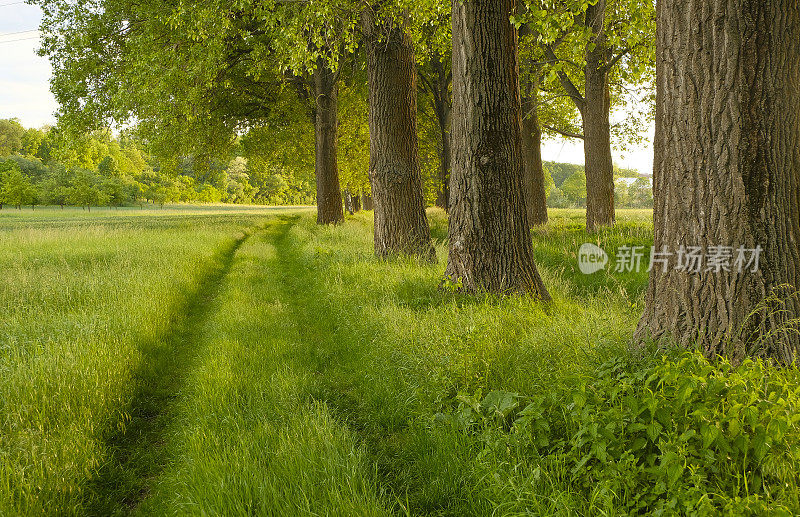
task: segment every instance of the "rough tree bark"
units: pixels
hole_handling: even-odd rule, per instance
[[[416,72],[412,42],[402,20],[378,21],[371,10],[364,11],[363,22],[367,45],[369,92],[370,162],[370,179],[374,210],[374,244],[376,254],[382,257],[399,254],[415,255],[427,260],[435,260],[435,255],[423,198],[417,136]]]
[[[314,112],[316,163],[315,168],[317,191],[317,224],[335,224],[344,221],[343,206],[339,180],[337,154],[338,104],[338,83],[336,75],[330,68],[325,60],[320,58],[317,62],[314,78],[315,105]]]
[[[520,120],[521,112],[517,55],[517,34],[509,18],[517,0],[452,0],[453,61],[453,152],[449,230],[449,255],[446,276],[467,292],[527,293],[544,300],[549,300],[549,295],[539,275],[533,259],[532,244],[523,195],[524,187]]]
[[[530,99],[523,104],[531,107],[530,113],[521,120],[523,158],[524,166],[524,193],[528,222],[532,226],[544,225],[548,222],[547,201],[544,171],[541,152],[542,133],[536,108],[536,103],[534,99]]]
[[[587,25],[595,36],[586,54],[585,77],[585,103],[583,112],[585,166],[587,186],[587,231],[596,231],[599,227],[613,225],[615,221],[613,161],[611,150],[610,113],[610,96],[607,65],[611,58],[611,52],[606,43],[604,24],[605,20],[606,0],[601,0],[587,7],[586,15]]]
[[[714,245],[734,248],[730,271],[703,270],[695,275],[658,265],[651,274],[644,313],[637,332],[638,338],[668,339],[687,346],[698,344],[707,355],[727,354],[737,358],[747,355],[765,356],[786,363],[797,358],[800,340],[796,331],[800,308],[796,289],[800,283],[800,111],[800,11],[796,0],[659,0],[657,7],[657,100],[654,180],[655,202],[654,218],[656,250],[695,246],[709,250]],[[737,267],[740,246],[750,249],[763,248],[758,271]]]

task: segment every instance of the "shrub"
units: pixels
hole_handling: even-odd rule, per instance
[[[507,465],[565,469],[574,489],[587,495],[603,493],[614,499],[614,506],[623,513],[638,513],[705,515],[722,513],[741,515],[779,514],[792,515],[800,510],[800,429],[798,368],[779,369],[758,361],[748,360],[736,367],[724,360],[709,362],[698,353],[686,351],[670,354],[646,365],[629,358],[617,358],[603,365],[590,381],[541,396],[526,397],[513,393],[495,391],[483,396],[458,395],[458,408],[450,415],[437,415],[437,420],[479,435],[494,455],[507,454]]]

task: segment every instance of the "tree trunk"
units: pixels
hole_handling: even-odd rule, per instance
[[[453,153],[449,229],[449,254],[446,276],[467,292],[528,293],[545,301],[550,298],[535,266],[523,193],[524,186],[520,119],[521,115],[517,54],[517,33],[509,18],[517,0],[452,0],[453,66]]]
[[[373,205],[372,196],[369,194],[364,193],[363,195],[362,193],[362,201],[363,209],[369,211],[373,210]]]
[[[432,242],[423,198],[417,136],[417,124],[416,73],[412,40],[405,27],[397,20],[378,22],[368,8],[364,14],[364,28],[367,42],[369,87],[370,173],[371,188],[374,204],[374,244],[376,254],[382,257],[399,254],[417,255],[427,260],[435,260],[435,252]]]
[[[699,345],[708,356],[724,354],[739,358],[745,355],[768,357],[787,364],[798,357],[800,346],[796,320],[800,315],[797,287],[800,283],[800,115],[800,46],[800,11],[795,0],[714,0],[700,1],[662,0],[657,3],[657,91],[654,190],[655,249],[676,252],[679,246],[698,246],[714,257],[714,246],[730,247],[715,253],[727,256],[732,251],[729,270],[716,271],[707,260],[699,273],[675,271],[676,257],[665,270],[659,264],[651,273],[644,312],[636,337],[668,338],[686,346]],[[762,246],[759,267],[738,267],[740,252],[747,262],[757,253],[738,250],[754,250]]]
[[[613,165],[611,150],[610,117],[610,97],[607,64],[610,58],[610,51],[603,35],[606,4],[606,0],[600,0],[595,5],[587,7],[586,16],[587,24],[595,35],[593,44],[587,47],[585,73],[585,104],[582,113],[585,140],[584,145],[587,192],[587,230],[591,232],[596,230],[600,227],[614,225],[615,219]]]
[[[349,189],[345,189],[344,198],[344,203],[345,209],[350,215],[354,215],[354,209],[353,196]]]
[[[316,161],[315,167],[317,191],[317,224],[335,224],[343,221],[344,217],[338,171],[337,150],[338,106],[338,88],[336,75],[329,67],[326,61],[321,58],[317,61],[317,67],[314,73],[315,107],[315,139]]]
[[[450,191],[449,186],[451,167],[451,140],[449,126],[449,121],[446,127],[440,127],[441,141],[439,178],[439,189],[437,193],[436,206],[448,210],[449,206]]]
[[[528,221],[531,226],[545,225],[548,221],[548,217],[544,170],[542,162],[541,149],[542,132],[539,123],[538,115],[534,109],[530,115],[522,120],[522,140],[524,160],[525,199]]]
[[[449,186],[451,167],[451,139],[452,101],[450,90],[451,78],[439,56],[431,60],[431,66],[433,71],[432,90],[434,109],[439,127],[441,141],[440,154],[439,187],[437,194],[436,206],[447,210],[449,206]]]
[[[362,209],[361,198],[361,194],[357,194],[352,196],[352,204],[353,212],[356,213],[360,212]]]

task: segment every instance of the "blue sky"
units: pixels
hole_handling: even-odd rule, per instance
[[[25,127],[39,127],[46,124],[54,124],[57,105],[49,89],[50,67],[47,59],[35,55],[38,45],[37,32],[26,32],[19,34],[10,34],[37,29],[41,18],[39,7],[27,5],[17,0],[0,0],[0,118],[19,118]],[[565,140],[547,140],[542,147],[544,160],[574,163],[584,163],[582,142]],[[614,151],[614,161],[621,166],[635,168],[646,174],[652,174],[652,146],[644,145],[624,153]]]

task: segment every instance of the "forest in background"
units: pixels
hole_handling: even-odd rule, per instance
[[[185,156],[159,159],[148,150],[147,141],[130,130],[115,136],[109,131],[94,131],[78,137],[66,136],[58,127],[26,128],[16,119],[0,119],[0,205],[21,206],[51,205],[70,206],[127,206],[145,203],[220,203],[276,205],[312,205],[315,199],[313,141],[308,141],[311,133],[291,124],[252,131],[240,138],[229,152],[212,156]],[[369,196],[367,171],[368,153],[368,130],[365,118],[361,120],[347,112],[340,130],[340,162],[343,171],[344,199],[348,205],[354,196]],[[586,208],[586,175],[583,165],[543,161],[548,206],[555,208]],[[652,179],[636,171],[615,166],[615,205],[622,208],[652,208]],[[420,132],[420,148],[423,152],[423,177],[427,205],[435,204],[440,163],[438,145],[430,133]]]

